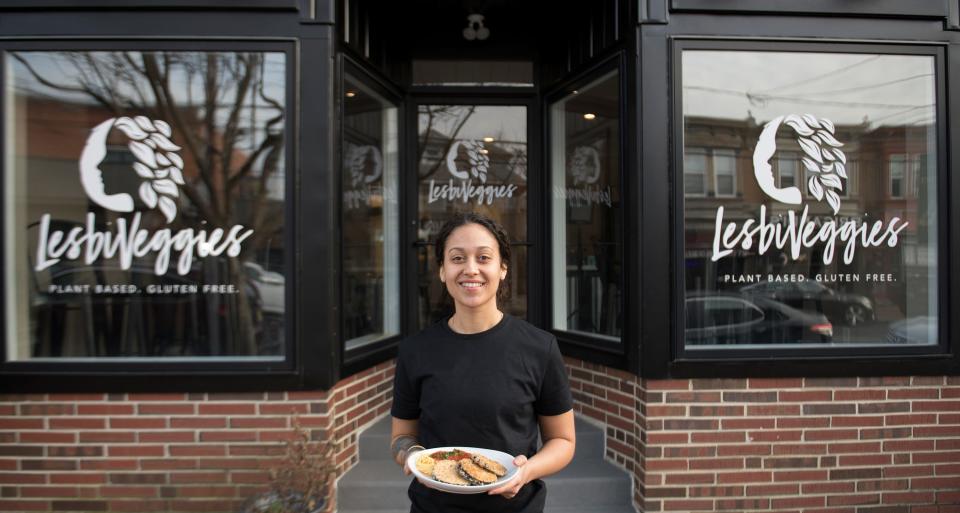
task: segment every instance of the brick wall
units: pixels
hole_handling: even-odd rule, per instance
[[[832,513],[960,513],[960,377],[915,377],[815,379],[643,380],[621,371],[569,358],[566,362],[577,414],[606,428],[606,458],[632,476],[637,511],[734,511]],[[358,461],[357,438],[362,429],[389,412],[394,362],[387,362],[344,379],[329,391],[238,394],[88,394],[0,395],[0,511],[235,511],[245,498],[265,488],[267,469],[282,452],[294,412],[316,440],[336,437],[339,476]]]
[[[81,394],[0,395],[0,511],[238,511],[244,499],[264,489],[270,467],[284,451],[284,440],[290,436],[294,412],[315,441],[325,439],[332,430],[337,441],[337,462],[340,475],[357,462],[357,433],[376,418],[389,411],[393,372],[392,363],[385,363],[342,380],[330,391],[282,392],[230,394]]]

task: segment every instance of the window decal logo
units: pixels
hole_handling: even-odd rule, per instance
[[[835,127],[829,119],[817,119],[814,115],[806,114],[799,116],[792,114],[785,117],[779,116],[767,123],[761,133],[753,155],[754,174],[760,187],[768,196],[782,203],[797,205],[802,204],[802,194],[798,187],[777,188],[769,160],[776,154],[776,134],[782,123],[792,128],[797,135],[797,140],[805,155],[800,160],[810,175],[808,182],[808,191],[819,201],[826,199],[835,215],[840,211],[840,196],[831,189],[843,190],[842,179],[847,179],[845,168],[846,156],[840,148],[844,145],[834,137]]]
[[[184,275],[192,270],[194,259],[225,254],[230,257],[238,257],[241,252],[241,244],[255,232],[238,224],[228,228],[215,227],[209,231],[186,227],[175,232],[169,227],[154,230],[144,227],[142,220],[143,213],[136,210],[132,195],[125,192],[109,194],[105,191],[101,166],[107,154],[107,139],[112,129],[117,128],[129,138],[128,148],[135,158],[131,171],[143,179],[138,189],[139,198],[149,209],[158,209],[169,226],[176,218],[178,211],[179,186],[186,186],[183,174],[184,162],[177,152],[180,148],[171,141],[172,131],[170,125],[163,121],[138,116],[107,119],[93,128],[86,141],[79,160],[79,179],[85,193],[93,202],[109,211],[132,216],[118,216],[112,220],[97,220],[95,212],[86,212],[85,223],[63,230],[52,229],[53,220],[48,212],[40,218],[35,270],[40,271],[51,267],[63,260],[82,260],[87,265],[92,265],[98,260],[116,258],[121,269],[130,270],[136,258],[152,256],[155,275],[165,275],[174,257],[178,274]],[[102,229],[105,224],[115,226],[115,230]],[[202,220],[203,225],[212,220]]]
[[[112,118],[101,123],[92,130],[83,149],[79,163],[81,184],[89,198],[99,205],[111,211],[125,213],[134,211],[134,201],[129,193],[105,194],[100,166],[107,153],[107,138],[112,129],[116,128],[122,131],[129,139],[128,147],[137,160],[133,165],[133,170],[144,180],[139,187],[139,198],[150,208],[159,208],[169,225],[177,215],[177,204],[174,198],[179,198],[178,186],[185,183],[182,175],[183,161],[176,152],[181,149],[170,141],[171,127],[161,119],[152,121],[144,116]]]
[[[724,205],[717,206],[711,261],[717,261],[738,249],[762,255],[772,246],[782,250],[794,260],[799,260],[802,250],[810,250],[823,242],[822,261],[824,265],[832,263],[839,246],[843,245],[843,262],[850,265],[858,247],[875,248],[885,245],[892,248],[898,244],[899,234],[909,223],[893,216],[886,224],[883,220],[863,222],[850,218],[845,219],[836,217],[840,210],[840,198],[834,189],[842,191],[846,173],[847,157],[840,148],[844,145],[834,137],[835,127],[830,120],[807,114],[800,116],[791,114],[777,117],[764,125],[753,154],[754,175],[761,190],[775,201],[789,205],[803,205],[802,210],[790,209],[780,215],[768,216],[766,204],[760,204],[759,219],[746,219],[740,224],[736,221],[724,222]],[[826,200],[833,212],[833,217],[810,215],[810,205],[803,202],[803,195],[798,187],[777,188],[770,161],[776,152],[776,133],[782,124],[789,126],[797,135],[797,141],[803,151],[802,163],[809,176],[807,183],[809,193],[818,201]]]
[[[345,208],[356,209],[366,206],[371,203],[371,199],[379,196],[392,203],[396,203],[396,194],[394,189],[386,189],[380,181],[383,175],[383,157],[379,147],[372,145],[360,145],[349,142],[345,142],[343,157],[344,159],[343,166],[349,173],[350,188],[343,188],[343,201]]]
[[[569,206],[574,208],[591,207],[595,205],[604,205],[612,208],[612,188],[608,185],[597,184],[600,178],[602,169],[601,154],[597,146],[603,147],[604,141],[600,140],[590,145],[581,145],[574,148],[568,161],[567,174],[573,178],[573,185],[568,187],[563,183],[554,184],[554,198],[566,199]]]
[[[491,205],[495,199],[506,198],[512,198],[513,194],[519,187],[515,184],[502,184],[498,185],[486,184],[491,165],[490,150],[485,147],[482,141],[470,140],[456,140],[451,144],[446,156],[446,167],[452,177],[446,184],[440,183],[430,180],[429,187],[428,203],[433,203],[440,200],[469,202],[474,199],[478,205]],[[470,166],[462,169],[457,163],[465,161]],[[479,184],[474,184],[474,179],[478,180]]]

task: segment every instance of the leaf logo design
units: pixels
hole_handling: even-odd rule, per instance
[[[128,147],[136,158],[132,169],[144,180],[138,190],[139,197],[150,209],[159,208],[168,224],[176,218],[178,208],[176,199],[180,197],[178,186],[185,184],[182,171],[185,164],[177,152],[181,149],[170,140],[172,132],[170,125],[161,120],[151,120],[144,116],[111,118],[97,125],[88,137],[80,159],[81,182],[87,194],[93,201],[109,210],[120,212],[131,212],[135,208],[132,197],[125,193],[109,195],[104,192],[102,173],[99,167],[107,153],[106,142],[109,133],[114,127],[120,130],[130,139]]]
[[[843,180],[847,179],[846,169],[847,159],[841,148],[843,144],[834,137],[836,127],[830,120],[816,117],[810,114],[798,115],[792,114],[775,118],[765,125],[754,152],[754,170],[758,183],[763,191],[775,200],[791,204],[800,204],[802,200],[799,190],[795,187],[780,189],[775,186],[769,160],[776,151],[776,132],[781,124],[785,124],[794,130],[797,136],[797,141],[804,155],[800,160],[810,176],[807,182],[808,191],[819,201],[827,200],[835,216],[839,211],[841,202],[838,192],[843,190]]]
[[[482,183],[486,182],[487,175],[489,167],[489,157],[484,147],[482,142],[473,140],[455,141],[451,146],[447,156],[447,163],[448,169],[453,176],[460,179],[467,179],[471,177],[478,178]],[[456,160],[459,155],[459,149],[461,146],[465,149],[470,166],[470,170],[461,170],[457,168]]]
[[[574,185],[585,184],[592,184],[597,182],[599,178],[601,169],[599,152],[593,146],[577,146],[573,152],[570,165],[574,181]]]

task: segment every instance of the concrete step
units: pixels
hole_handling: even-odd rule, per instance
[[[389,453],[390,433],[390,417],[386,416],[383,420],[378,421],[360,434],[359,443],[359,454],[360,460],[381,460],[392,461]],[[576,457],[597,457],[602,458],[604,454],[604,434],[601,429],[577,418],[575,421],[577,441]]]

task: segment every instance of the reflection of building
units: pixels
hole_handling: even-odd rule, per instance
[[[918,240],[925,240],[929,228],[926,222],[927,186],[918,186],[936,169],[927,166],[927,138],[932,126],[837,126],[835,136],[844,146],[846,176],[839,192],[840,207],[835,216],[826,201],[817,201],[807,185],[814,174],[801,161],[805,154],[791,129],[784,126],[777,133],[777,153],[770,159],[775,185],[780,188],[797,187],[803,192],[803,206],[795,206],[773,201],[764,194],[754,176],[753,152],[763,125],[752,119],[739,120],[686,117],[685,125],[684,184],[687,286],[697,289],[740,288],[742,283],[723,283],[723,275],[768,275],[801,274],[812,280],[818,273],[824,275],[828,286],[837,290],[865,294],[876,299],[879,307],[894,319],[903,318],[909,289],[912,303],[926,302],[928,277],[903,259],[918,261]],[[723,206],[723,223],[757,220],[761,204],[766,205],[769,222],[785,223],[788,210],[799,214],[804,205],[818,225],[833,220],[839,224],[852,219],[859,224],[901,218],[910,224],[900,234],[902,242],[895,247],[859,248],[853,261],[847,266],[841,258],[843,247],[839,241],[832,264],[822,263],[823,242],[796,260],[775,247],[761,255],[756,245],[747,250],[737,249],[733,254],[714,263],[711,259],[716,227],[717,208]],[[885,273],[895,270],[903,277],[896,282],[832,281],[830,275]]]

